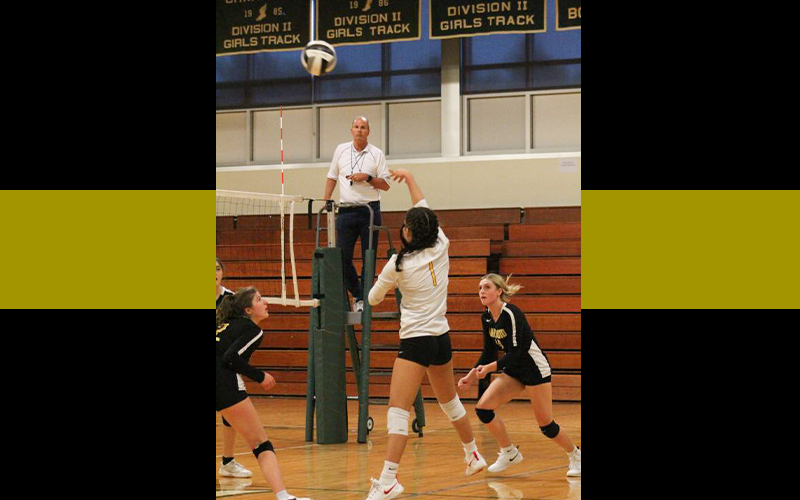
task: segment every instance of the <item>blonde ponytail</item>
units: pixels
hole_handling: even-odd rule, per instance
[[[511,297],[519,291],[523,286],[515,284],[510,284],[511,274],[504,278],[497,274],[491,273],[484,276],[481,280],[488,280],[495,284],[496,287],[501,290],[501,300],[504,302],[510,302]]]

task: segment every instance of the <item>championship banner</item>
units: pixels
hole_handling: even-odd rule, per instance
[[[507,1],[455,0],[430,0],[430,39],[438,39],[479,35],[510,33],[533,33],[546,31],[546,0],[511,0]]]
[[[310,0],[216,0],[216,56],[272,51],[292,50],[303,48],[310,40]]]
[[[421,39],[421,0],[317,0],[316,4],[317,14],[316,19],[317,39],[325,41],[333,45],[349,45],[416,40]]]
[[[556,10],[557,18],[556,27],[557,31],[563,31],[568,30],[581,29],[581,0],[556,0]]]

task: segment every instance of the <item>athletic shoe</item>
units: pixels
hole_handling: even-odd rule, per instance
[[[579,449],[573,453],[568,455],[570,461],[569,468],[567,475],[569,477],[581,477],[581,450]]]
[[[362,312],[363,310],[363,300],[358,300],[360,301],[356,301],[354,305],[354,311],[357,312]]]
[[[298,497],[292,497],[287,500],[310,500],[312,499],[308,498],[302,497],[304,498]]]
[[[365,500],[388,500],[393,499],[400,495],[404,490],[403,486],[396,480],[388,487],[383,487],[378,480],[371,478],[372,485],[368,496]]]
[[[485,468],[487,464],[484,458],[476,451],[465,456],[465,463],[467,463],[466,476],[470,476],[477,473],[481,471]]]
[[[245,478],[252,477],[252,472],[243,467],[243,466],[234,460],[225,465],[222,465],[219,470],[219,475],[225,477]]]
[[[501,451],[498,455],[497,461],[488,468],[488,471],[493,473],[502,471],[508,468],[509,466],[519,464],[524,458],[517,448],[509,454]]]

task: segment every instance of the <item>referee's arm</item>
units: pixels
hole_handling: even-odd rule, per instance
[[[335,188],[337,181],[334,179],[327,178],[325,193],[324,199],[328,200],[332,198],[331,197]]]
[[[371,186],[377,189],[385,191],[388,191],[390,187],[388,183],[383,179],[378,177],[374,177],[369,183]]]

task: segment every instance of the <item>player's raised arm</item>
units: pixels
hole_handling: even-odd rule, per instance
[[[419,187],[413,175],[405,169],[398,169],[396,170],[390,170],[391,177],[394,181],[399,182],[406,181],[411,196],[412,206],[416,206],[418,202],[424,199],[424,196]]]

